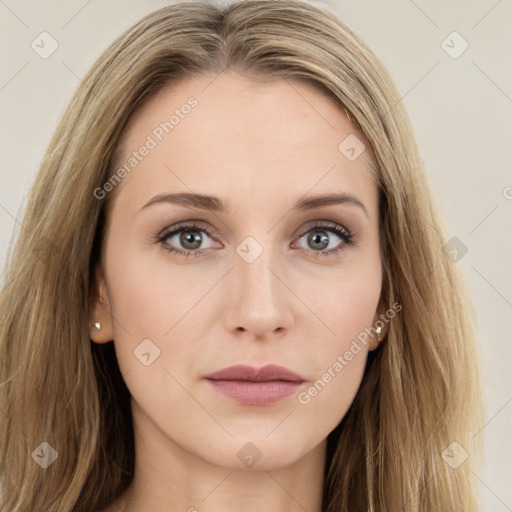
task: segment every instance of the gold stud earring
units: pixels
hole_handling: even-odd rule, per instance
[[[382,329],[381,327],[377,327],[376,329],[378,342],[382,341],[381,340],[381,333]]]
[[[101,328],[101,326],[100,322],[95,322],[94,327],[98,330],[102,329]]]

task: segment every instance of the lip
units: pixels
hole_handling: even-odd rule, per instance
[[[294,382],[302,382],[305,380],[299,375],[285,367],[279,365],[269,364],[260,368],[256,368],[246,365],[241,365],[231,366],[206,376],[205,378],[215,380],[239,380],[255,382],[265,382],[278,380]]]
[[[260,368],[256,368],[246,365],[236,365],[213,373],[204,377],[216,391],[242,404],[249,405],[265,405],[277,402],[295,393],[305,380],[298,374],[282,366],[270,364]]]

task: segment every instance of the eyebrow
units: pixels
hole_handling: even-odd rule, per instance
[[[227,204],[220,199],[216,197],[201,194],[189,193],[172,193],[156,195],[143,206],[141,210],[157,203],[169,203],[191,208],[196,208],[218,212],[228,212]],[[345,204],[356,206],[362,209],[368,218],[368,213],[363,203],[352,194],[344,192],[325,195],[320,195],[314,196],[297,201],[292,208],[292,210],[301,211],[307,211],[332,205]]]

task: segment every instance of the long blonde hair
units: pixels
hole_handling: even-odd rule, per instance
[[[231,69],[259,79],[281,78],[303,80],[319,88],[340,106],[369,143],[373,164],[371,170],[379,188],[383,297],[388,305],[398,302],[403,310],[391,321],[387,339],[369,356],[362,383],[350,410],[328,438],[323,504],[323,512],[460,512],[476,512],[478,507],[470,476],[479,459],[481,450],[474,437],[482,423],[483,412],[474,321],[474,307],[460,266],[450,260],[444,247],[449,236],[430,193],[424,169],[400,95],[386,70],[362,39],[326,8],[302,0],[241,0],[221,7],[204,2],[184,2],[165,6],[144,17],[107,48],[79,86],[50,143],[33,186],[18,237],[8,259],[0,302],[2,314],[0,329],[0,403],[4,430],[0,440],[0,510],[15,512],[32,510],[89,512],[107,506],[129,486],[134,469],[133,429],[128,392],[118,368],[112,342],[102,346],[91,342],[89,308],[94,269],[99,265],[108,198],[100,202],[92,192],[108,180],[115,168],[117,143],[132,113],[159,90],[178,79]],[[457,465],[449,463],[455,452],[461,461],[468,453],[469,459]]]

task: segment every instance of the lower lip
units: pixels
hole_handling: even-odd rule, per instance
[[[301,382],[279,381],[256,382],[233,380],[217,380],[207,379],[216,391],[242,404],[249,405],[265,405],[277,402],[297,392],[302,383]]]

